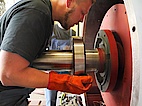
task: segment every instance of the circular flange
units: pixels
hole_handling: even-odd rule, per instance
[[[96,38],[94,46],[96,46],[93,48],[98,48],[103,49],[105,57],[105,62],[103,66],[102,66],[104,70],[99,71],[98,69],[98,71],[95,75],[96,77],[96,81],[99,88],[102,92],[110,91],[114,89],[117,79],[118,69],[118,53],[117,44],[114,37],[113,33],[109,30],[100,30],[97,35]]]
[[[83,41],[81,37],[74,37],[73,40],[73,72],[70,73],[72,74],[76,74],[82,72],[80,73],[85,73],[85,60],[86,56],[85,58],[84,44]]]

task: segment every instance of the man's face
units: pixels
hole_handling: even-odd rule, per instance
[[[64,16],[62,22],[61,20],[61,25],[66,29],[70,29],[68,28],[75,26],[73,25],[80,23],[78,22],[83,22],[83,20],[84,16],[88,13],[90,8],[92,4],[91,1],[88,0],[84,2],[80,2],[79,4],[73,3],[70,5],[69,9]]]

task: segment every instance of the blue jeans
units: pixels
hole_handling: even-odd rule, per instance
[[[57,92],[58,91],[54,90],[45,89],[46,102],[46,106],[56,106],[56,100]]]

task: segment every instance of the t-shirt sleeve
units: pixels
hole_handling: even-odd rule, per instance
[[[43,13],[42,12],[31,9],[27,9],[15,14],[11,19],[8,24],[8,26],[4,35],[4,37],[2,41],[1,48],[3,50],[4,50],[15,53],[19,54],[21,56],[30,62],[32,62],[36,57],[41,49],[45,43],[47,37],[46,36],[47,32],[46,28],[49,27],[48,25],[50,21],[46,19],[49,18]]]

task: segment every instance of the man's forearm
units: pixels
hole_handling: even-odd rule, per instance
[[[48,84],[48,75],[49,77],[48,73],[46,73],[42,71],[29,67],[20,71],[16,71],[12,76],[11,74],[9,78],[7,77],[5,77],[4,82],[6,83],[2,83],[6,86],[20,86],[24,87],[37,88],[46,88]]]
[[[47,87],[48,81],[48,74],[42,71],[29,67],[29,65],[30,63],[25,59],[19,55],[14,53],[9,52],[2,50],[0,52],[0,64],[1,62],[0,67],[1,67],[0,70],[0,78],[2,83],[6,86],[15,86],[30,87],[34,88],[36,87],[38,88]]]

